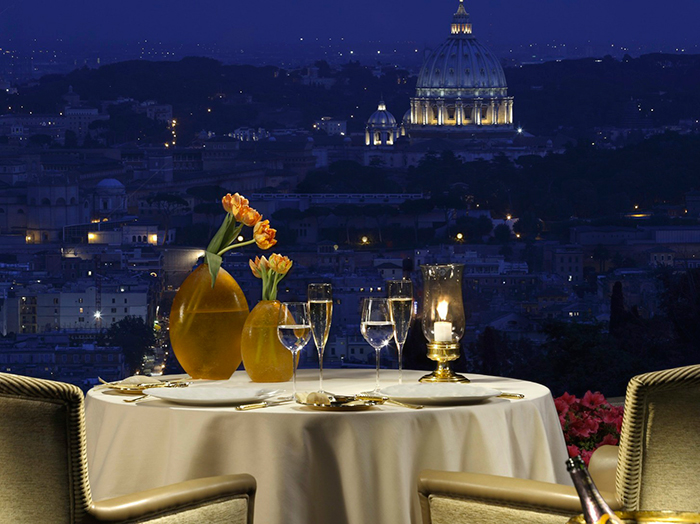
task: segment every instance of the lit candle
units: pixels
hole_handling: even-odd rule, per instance
[[[452,323],[445,320],[447,318],[448,302],[444,300],[437,305],[437,312],[441,320],[434,323],[434,337],[436,342],[452,342]]]

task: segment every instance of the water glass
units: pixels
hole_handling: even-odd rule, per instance
[[[297,394],[296,381],[296,371],[299,351],[304,348],[311,338],[311,330],[309,316],[308,305],[303,302],[286,302],[282,303],[279,311],[277,333],[280,341],[286,348],[292,352],[293,360],[293,392],[295,399]]]
[[[388,300],[383,298],[363,298],[361,317],[361,332],[366,341],[375,349],[376,359],[376,380],[374,392],[379,392],[379,382],[380,352],[383,347],[387,346],[394,333],[394,325],[391,318]]]

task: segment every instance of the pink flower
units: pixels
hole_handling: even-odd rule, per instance
[[[582,450],[581,452],[581,456],[586,466],[588,466],[590,461],[591,456],[593,453],[593,451]]]
[[[565,428],[567,420],[566,419],[566,414],[560,414],[559,417],[560,424],[563,430],[564,427]]]
[[[599,445],[616,445],[619,443],[619,439],[614,436],[611,434],[606,434],[602,440]]]
[[[613,409],[604,409],[606,410],[601,410],[600,417],[603,422],[614,426],[617,424],[617,420],[621,418],[617,411]]]
[[[581,400],[567,393],[555,399],[555,404],[563,431],[568,452],[570,456],[581,455],[587,465],[591,455],[595,449],[602,445],[614,445],[618,443],[623,416],[623,408],[610,405],[601,393],[588,391]]]
[[[582,405],[591,409],[595,409],[600,406],[607,403],[604,396],[599,392],[592,393],[589,389],[585,394],[581,401]]]
[[[585,438],[589,437],[598,431],[600,424],[598,420],[592,417],[582,417],[572,422],[569,429],[572,435]]]
[[[554,400],[555,406],[559,414],[562,415],[567,413],[572,403],[576,401],[576,397],[565,392],[563,395],[555,399]]]

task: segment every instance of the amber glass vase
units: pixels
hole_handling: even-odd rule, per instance
[[[278,338],[277,331],[279,312],[281,305],[279,301],[263,300],[258,303],[250,313],[244,324],[241,342],[241,351],[244,367],[251,380],[255,382],[281,382],[288,381],[292,378],[293,370],[293,360],[292,353],[282,345]]]
[[[249,312],[247,301],[240,287],[233,277],[221,267],[216,278],[215,286],[211,287],[211,278],[207,264],[202,264],[191,273],[182,284],[174,299],[170,316],[170,340],[175,355],[183,369],[193,378],[198,379],[224,380],[229,378],[241,363],[241,337],[242,329]]]

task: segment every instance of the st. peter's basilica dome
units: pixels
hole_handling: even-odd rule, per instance
[[[513,128],[513,97],[507,96],[507,84],[503,69],[497,57],[474,37],[469,15],[460,0],[457,12],[453,16],[450,36],[427,57],[419,73],[415,96],[411,100],[409,132],[411,137],[432,136],[439,133],[455,137],[490,131],[507,131]]]

